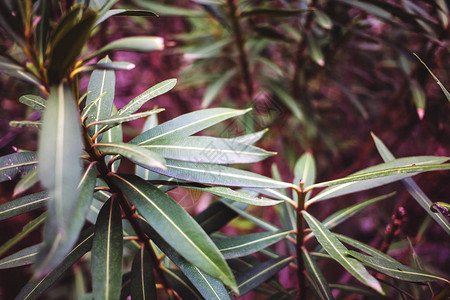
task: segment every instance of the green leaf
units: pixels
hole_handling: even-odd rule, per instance
[[[172,16],[182,16],[192,18],[192,17],[196,17],[205,16],[205,14],[204,13],[197,10],[181,8],[173,5],[169,5],[155,2],[153,1],[138,1],[139,7],[153,11],[159,14],[159,15]],[[137,0],[133,1],[137,3]]]
[[[194,288],[189,280],[180,270],[176,269],[168,268],[163,268],[165,278],[169,281],[170,286],[174,289],[181,298],[182,299],[197,299],[201,300],[203,299],[199,292]]]
[[[130,101],[126,106],[119,110],[118,115],[121,116],[126,116],[131,114],[139,110],[146,102],[171,90],[177,83],[177,79],[168,79],[148,89],[144,92]]]
[[[371,290],[358,286],[349,284],[331,283],[333,284],[329,284],[330,289],[335,289],[345,291],[352,295],[356,294],[366,296],[370,299],[391,300],[392,298],[384,296],[381,295]]]
[[[123,136],[122,125],[120,124],[117,126],[115,126],[110,129],[105,131],[102,135],[101,143],[109,143],[122,142],[123,140]],[[121,160],[117,160],[112,164],[111,169],[113,172],[117,172],[118,169],[120,165]],[[108,163],[114,157],[110,155],[109,155],[105,157],[105,162]],[[112,113],[113,115],[117,113],[117,109],[113,104],[113,109]]]
[[[316,9],[312,12],[314,12],[315,21],[323,28],[329,30],[331,30],[333,25],[332,21],[328,15],[321,11],[317,9]]]
[[[36,110],[42,113],[45,111],[46,104],[46,100],[38,96],[32,95],[24,95],[19,98],[19,102],[31,107]]]
[[[26,237],[32,232],[36,229],[42,224],[43,224],[46,218],[47,214],[48,213],[44,212],[38,217],[34,219],[25,225],[20,233],[17,234],[6,242],[4,242],[0,248],[0,255],[2,255],[11,248]]]
[[[240,143],[230,139],[223,139],[205,136],[190,136],[186,137],[176,137],[160,139],[150,144],[141,145],[142,147],[153,151],[166,158],[178,160],[195,162],[200,163],[228,164],[241,163],[248,163],[257,162],[276,154],[275,152],[269,152],[257,147],[246,144]]]
[[[165,160],[158,154],[154,152],[133,144],[119,143],[98,143],[93,145],[101,152],[105,154],[119,154],[144,167],[155,167],[159,168],[166,169],[165,164]]]
[[[241,296],[249,292],[263,283],[269,279],[280,271],[290,263],[294,258],[292,257],[280,257],[276,259],[271,259],[257,265],[238,275],[237,274],[236,280],[238,284],[239,291]]]
[[[10,201],[0,205],[0,220],[3,220],[31,211],[45,206],[49,198],[48,194],[45,192],[40,192],[25,196],[15,200]]]
[[[54,218],[48,218],[44,227],[44,240],[36,263],[37,273],[45,274],[49,272],[59,264],[64,258],[66,254],[70,251],[77,240],[81,230],[85,222],[86,215],[92,202],[97,170],[94,163],[91,163],[85,171],[77,187],[78,200],[70,207],[70,211],[65,213],[65,225],[64,229],[65,235],[63,236]]]
[[[314,284],[313,287],[321,299],[334,299],[329,286],[326,280],[315,261],[304,247],[302,247],[302,253],[303,259],[306,269],[312,280]]]
[[[254,9],[242,12],[240,15],[241,18],[256,16],[261,16],[280,17],[295,17],[310,11],[313,10],[309,8],[305,9],[273,9],[257,8],[259,9]]]
[[[294,178],[293,185],[299,186],[301,181],[303,184],[304,189],[311,185],[315,182],[316,176],[316,167],[314,158],[311,153],[306,152],[298,159],[294,167]],[[311,192],[307,192],[305,199],[306,201],[309,199]],[[297,193],[293,193],[296,203],[298,199]]]
[[[38,162],[36,160],[36,152],[17,152],[19,153],[14,153],[0,157],[0,182],[10,180],[14,180],[21,177],[36,167]]]
[[[305,40],[307,45],[308,53],[309,55],[315,63],[322,67],[323,66],[325,65],[325,62],[323,53],[320,47],[316,38],[313,34],[307,33],[305,36]]]
[[[232,237],[227,237],[222,239],[218,239],[214,240],[215,243],[224,257],[227,259],[249,255],[257,252],[279,241],[287,236],[291,232],[287,231],[272,231],[266,232],[255,233],[244,235]]]
[[[274,180],[270,178],[254,173],[247,171],[241,170],[219,165],[200,163],[186,162],[167,159],[166,162],[166,170],[152,168],[148,168],[155,172],[168,176],[188,181],[210,184],[230,186],[247,187],[260,187],[283,188],[292,187],[292,184]]]
[[[157,14],[151,11],[145,10],[124,9],[111,9],[107,11],[106,11],[97,21],[94,26],[95,27],[96,27],[103,22],[111,17],[116,16],[136,16],[151,17],[158,16]]]
[[[140,223],[144,231],[151,239],[170,259],[175,265],[177,265],[191,282],[206,299],[229,299],[228,293],[223,284],[218,280],[208,275],[192,264],[185,259],[166,242],[163,239],[147,222],[140,220]]]
[[[264,135],[268,130],[267,127],[266,129],[256,132],[244,135],[231,138],[227,138],[230,140],[231,140],[235,142],[251,145],[259,141]]]
[[[151,110],[139,113],[128,115],[120,116],[116,114],[111,116],[107,119],[102,120],[93,122],[88,125],[88,129],[92,126],[102,126],[95,132],[98,134],[110,129],[125,122],[127,122],[141,118],[156,114],[165,110],[166,109],[153,109],[155,110]]]
[[[39,249],[40,245],[34,245],[21,250],[11,255],[0,260],[0,269],[5,269],[23,266],[27,265],[32,264],[37,256]]]
[[[419,119],[422,120],[424,116],[425,113],[426,99],[425,93],[423,89],[417,81],[413,79],[409,80],[410,85],[410,89],[416,108]]]
[[[95,298],[108,300],[113,299],[119,299],[121,287],[123,243],[121,211],[119,205],[113,196],[104,205],[100,210],[95,227],[95,233],[92,248],[92,263],[93,293]]]
[[[364,255],[355,251],[350,250],[347,253],[362,262],[366,265],[382,273],[394,278],[406,281],[418,282],[441,281],[445,282],[450,283],[447,279],[434,275],[425,272],[414,268],[403,265],[397,262],[394,263],[391,259],[387,260],[383,259],[380,257],[370,256]]]
[[[413,53],[426,68],[430,74],[431,74],[433,78],[439,86],[449,102],[450,102],[450,93],[448,91],[435,75],[432,72],[424,62],[414,53]]]
[[[249,111],[251,109],[239,110],[224,108],[213,108],[193,112],[180,116],[148,130],[144,132],[132,140],[131,143],[142,145],[143,144],[148,144],[162,138],[168,138],[188,136],[196,133],[202,130],[225,120],[242,115]]]
[[[70,227],[74,219],[74,210],[77,204],[78,196],[80,192],[77,188],[80,182],[81,174],[80,157],[82,153],[82,147],[80,121],[76,104],[69,87],[65,83],[51,89],[43,119],[43,124],[38,147],[39,166],[38,172],[41,183],[49,193],[50,198],[47,205],[49,216],[44,229],[44,244],[43,249],[50,250],[52,245],[64,244],[72,246],[76,239],[71,236]],[[37,265],[37,275],[41,276],[47,272],[61,260],[67,252],[58,257],[51,258],[51,255],[39,261]]]
[[[26,127],[31,127],[40,128],[42,123],[38,121],[32,121],[25,120],[21,121],[10,121],[8,126],[21,128]]]
[[[79,56],[90,35],[91,30],[97,17],[97,13],[91,10],[87,10],[82,14],[82,6],[76,6],[76,8],[66,14],[66,17],[62,17],[58,23],[51,41],[49,45],[50,49],[48,71],[48,79],[51,84],[59,84],[64,77],[68,75],[70,69],[75,63],[75,61]]]
[[[157,297],[155,282],[151,258],[147,251],[146,251],[145,247],[141,246],[140,250],[135,256],[132,266],[131,275],[131,298],[136,300],[147,299],[156,299]]]
[[[308,203],[311,203],[351,193],[369,189],[416,175],[422,172],[438,170],[445,170],[450,169],[450,164],[441,164],[448,160],[448,157],[431,156],[418,156],[414,157],[406,157],[397,159],[370,167],[343,178],[334,180],[311,185],[306,189],[309,190],[320,187],[330,186],[308,201]]]
[[[210,275],[219,279],[232,289],[235,289],[235,285],[234,278],[228,266],[217,248],[214,244],[202,229],[195,221],[178,203],[154,186],[138,177],[131,175],[118,176],[114,174],[112,178],[122,191],[130,202],[134,204],[140,213],[161,236],[165,238],[167,243],[182,255],[186,259]]]
[[[270,206],[278,204],[283,201],[270,199],[262,197],[260,198],[252,196],[244,192],[236,191],[226,187],[209,187],[205,186],[203,187],[192,185],[183,185],[181,182],[180,185],[181,187],[185,187],[190,189],[194,189],[203,191],[235,201],[257,206]]]
[[[285,105],[290,109],[297,119],[302,120],[304,119],[303,113],[299,105],[289,92],[287,92],[282,83],[272,82],[266,81],[268,82],[264,82],[264,87],[265,85],[266,90],[272,93],[281,100],[281,102]]]
[[[39,180],[38,173],[36,169],[34,169],[29,172],[18,182],[14,188],[13,194],[13,198],[21,194],[29,189],[36,184]]]
[[[71,76],[73,76],[79,73],[97,70],[131,70],[135,68],[135,65],[132,63],[124,61],[116,61],[112,62],[102,62],[104,63],[98,62],[97,64],[85,65],[79,67],[74,70],[71,74]]]
[[[210,83],[204,94],[201,104],[201,107],[204,108],[208,107],[211,103],[217,96],[220,92],[226,85],[236,74],[236,70],[232,69],[231,69],[218,77],[217,79]]]
[[[406,178],[401,181],[411,195],[434,220],[450,235],[450,224],[444,215],[440,213],[434,213],[430,208],[433,203],[415,182],[412,178]],[[379,138],[372,133],[372,137],[374,141],[378,151],[384,161],[390,161],[396,159],[389,150]]]
[[[111,42],[99,50],[92,56],[94,57],[106,52],[113,51],[121,51],[146,52],[158,50],[164,50],[164,39],[160,37],[146,36],[136,36],[134,37],[128,37],[119,39]]]
[[[87,114],[86,124],[88,124],[110,118],[114,100],[115,90],[115,74],[113,70],[94,70],[90,78],[87,90],[89,93],[86,99],[86,107],[91,103],[95,102],[83,115]],[[94,127],[89,129],[90,136],[93,136],[101,127],[101,125],[94,125]],[[99,61],[99,63],[110,63],[111,61],[107,55],[106,57]]]
[[[19,79],[36,85],[43,88],[40,83],[38,79],[33,75],[25,71],[25,70],[19,63],[12,60],[6,57],[0,55],[0,72],[5,74]],[[1,15],[0,17],[0,22],[1,20]]]
[[[141,166],[136,165],[135,170],[135,174],[144,179],[147,180],[157,179],[160,175],[145,168],[139,167]],[[143,127],[141,132],[147,131],[148,130],[158,125],[158,119],[157,115],[153,114],[155,115],[150,115],[146,120]]]
[[[37,299],[41,293],[42,293],[52,285],[55,281],[59,279],[62,274],[67,270],[86,253],[91,249],[93,237],[93,226],[83,231],[77,243],[77,244],[65,258],[62,263],[57,266],[52,272],[41,279],[33,279],[24,286],[20,292],[16,297],[16,299],[28,300]]]
[[[316,219],[304,210],[302,213],[309,226],[314,233],[318,241],[331,257],[344,267],[352,275],[361,282],[382,294],[384,293],[379,282],[371,275],[368,272],[362,264],[356,260],[345,256],[348,250],[336,237],[336,236],[327,229]]]
[[[217,231],[230,222],[234,218],[239,215],[224,204],[220,202],[213,202],[204,210],[195,217],[195,219],[198,223],[204,230],[208,234],[210,234]]]

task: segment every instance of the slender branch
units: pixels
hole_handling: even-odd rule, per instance
[[[304,243],[304,218],[302,212],[304,209],[304,205],[306,196],[306,192],[304,192],[304,187],[303,182],[300,182],[300,189],[294,189],[297,193],[298,203],[296,213],[297,211],[297,242],[295,246],[296,248],[298,269],[297,270],[297,274],[299,286],[299,290],[298,299],[302,300],[306,300],[306,292],[305,277],[303,272],[304,268],[304,264],[302,252],[302,247]]]
[[[234,0],[227,0],[230,11],[233,29],[234,34],[236,43],[239,53],[239,58],[240,62],[241,70],[246,88],[247,95],[250,100],[253,98],[253,82],[251,73],[249,67],[247,56],[244,47],[244,42],[242,32],[237,14],[237,9]]]

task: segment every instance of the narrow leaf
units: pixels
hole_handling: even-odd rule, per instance
[[[231,140],[235,142],[251,145],[259,141],[264,135],[268,130],[269,129],[265,129],[257,132],[244,135],[231,138],[228,139]]]
[[[157,173],[151,171],[138,165],[136,165],[135,170],[135,174],[144,179],[147,180],[157,179],[160,175]],[[158,125],[158,119],[157,115],[153,114],[148,117],[145,122],[141,132],[147,131],[148,130]]]
[[[301,212],[309,226],[314,233],[318,241],[331,257],[339,263],[352,275],[361,282],[382,294],[384,293],[378,281],[371,275],[368,272],[362,264],[356,260],[346,256],[347,248],[327,229],[315,218],[305,211]]]
[[[450,235],[450,224],[444,215],[440,213],[435,213],[431,210],[432,202],[427,196],[420,188],[415,182],[412,178],[408,178],[401,181],[411,195],[434,220]],[[390,161],[396,159],[389,150],[381,140],[376,136],[372,132],[372,137],[374,140],[378,151],[384,161]]]
[[[31,121],[27,120],[15,121],[15,120],[9,122],[9,126],[14,127],[22,128],[26,127],[30,127],[39,128],[41,127],[42,123],[38,121]]]
[[[96,27],[103,22],[111,17],[116,16],[141,16],[148,17],[159,16],[155,13],[150,11],[144,10],[124,9],[111,9],[105,12],[96,22],[94,26],[95,27]]]
[[[105,131],[102,135],[101,143],[110,143],[123,142],[123,134],[122,125],[120,124],[118,125],[113,127]],[[117,160],[112,164],[111,169],[113,172],[117,172],[118,169],[120,165],[121,160]],[[108,163],[114,157],[111,155],[109,155],[105,157],[105,162]],[[113,115],[117,113],[117,109],[113,104],[113,109],[112,113]]]
[[[249,255],[257,252],[279,241],[287,236],[291,232],[287,231],[272,231],[268,232],[263,232],[244,235],[233,237],[228,237],[214,240],[217,246],[221,252],[223,256],[227,259]]]
[[[115,74],[113,70],[94,70],[90,78],[87,91],[89,92],[86,99],[86,106],[93,102],[96,103],[86,112],[87,114],[86,124],[110,118],[114,100],[115,90]],[[88,129],[91,136],[101,128],[100,124]],[[107,55],[106,57],[99,61],[99,63],[110,63],[111,61]]]
[[[44,192],[36,193],[22,197],[18,199],[10,201],[0,205],[0,220],[4,220],[36,209],[44,207],[49,199],[48,193]]]
[[[112,62],[107,62],[88,65],[84,65],[77,68],[73,71],[72,71],[71,75],[73,78],[73,76],[82,72],[85,72],[97,70],[131,70],[135,68],[135,65],[132,63],[124,61],[116,61]]]
[[[42,113],[45,111],[46,104],[46,100],[38,96],[32,95],[24,95],[19,98],[19,102],[20,102]]]
[[[13,193],[13,197],[15,197],[23,193],[35,185],[39,180],[38,173],[36,169],[34,169],[30,171],[15,185]]]
[[[148,168],[155,172],[168,176],[188,181],[210,184],[245,187],[260,187],[283,188],[291,187],[292,184],[279,181],[254,173],[219,165],[178,161],[167,159],[166,162],[166,170],[152,168]]]
[[[201,228],[189,214],[176,202],[159,189],[136,176],[130,175],[119,176],[114,174],[112,178],[120,188],[128,200],[135,205],[138,210],[142,215],[159,234],[166,239],[166,241],[186,259],[210,275],[219,279],[232,289],[235,288],[234,278],[228,266],[215,245]]]
[[[101,153],[107,154],[119,154],[144,167],[155,167],[163,169],[166,169],[165,165],[165,160],[158,154],[154,152],[133,144],[119,143],[98,143],[94,145]]]
[[[37,164],[36,157],[36,152],[17,152],[19,153],[14,153],[0,157],[0,182],[9,180],[13,180],[21,177],[31,170],[36,168]]]
[[[180,270],[171,268],[163,268],[165,278],[168,280],[170,285],[177,293],[182,299],[196,299],[201,300],[203,299],[201,295],[195,288],[188,279]]]
[[[152,99],[169,91],[176,85],[177,81],[176,79],[168,79],[148,89],[144,92],[130,101],[126,106],[119,110],[118,115],[121,116],[126,116],[131,114],[139,110],[147,101]]]
[[[435,75],[432,72],[425,63],[421,60],[419,56],[418,56],[414,53],[413,53],[420,62],[425,66],[428,71],[432,76],[433,78],[439,86],[449,102],[450,102],[450,93],[448,91]]]
[[[236,75],[236,70],[232,69],[218,77],[218,78],[211,83],[209,85],[207,89],[206,90],[201,103],[201,107],[204,108],[208,107],[220,92],[232,78]]]
[[[298,16],[307,12],[311,11],[311,9],[310,8],[304,9],[275,9],[257,8],[259,9],[254,9],[242,12],[240,16],[241,18],[255,16],[261,16],[280,17],[293,17]]]
[[[121,286],[122,268],[122,260],[123,246],[121,210],[117,201],[113,197],[104,204],[99,213],[95,227],[95,233],[92,248],[92,263],[93,293],[95,298],[108,300],[113,299],[119,299]]]
[[[0,269],[5,269],[23,266],[28,265],[33,263],[37,256],[40,246],[41,245],[33,245],[35,246],[28,247],[0,260]]]
[[[152,263],[151,258],[144,246],[141,246],[140,250],[135,256],[132,266],[131,275],[131,298],[138,300],[152,299],[156,299],[157,297],[155,282]]]
[[[138,37],[128,37],[119,39],[111,42],[96,52],[93,56],[97,56],[103,53],[111,51],[129,51],[146,52],[158,50],[164,50],[164,42],[163,38],[159,37],[143,36]]]
[[[77,243],[77,244],[65,258],[62,263],[57,266],[51,273],[39,280],[33,279],[25,285],[15,299],[19,300],[29,300],[36,299],[57,280],[60,278],[63,273],[67,270],[86,253],[91,249],[93,237],[93,226],[83,231]]]
[[[241,296],[249,292],[263,283],[269,279],[280,271],[290,263],[294,258],[292,257],[281,257],[276,259],[272,259],[259,264],[251,268],[245,272],[237,275],[236,280],[238,284],[239,291]]]
[[[321,299],[334,299],[329,286],[324,277],[317,264],[304,247],[302,247],[302,253],[304,264],[305,262],[306,269],[311,278],[314,283],[313,287],[317,287],[316,290]]]
[[[364,255],[355,251],[349,250],[348,254],[356,258],[363,263],[368,266],[382,273],[394,278],[406,281],[418,282],[441,281],[445,282],[450,283],[447,279],[434,275],[425,272],[411,267],[405,266],[399,263],[398,262],[394,264],[391,260],[385,260],[378,257]]]
[[[141,145],[156,141],[157,139],[177,137],[188,136],[196,133],[202,130],[225,120],[242,115],[249,111],[251,109],[243,110],[239,110],[224,108],[213,108],[193,112],[180,116],[155,127],[144,132],[132,140],[131,143],[137,144]]]
[[[178,137],[159,139],[153,143],[141,146],[153,151],[166,158],[185,161],[189,161],[201,163],[228,164],[258,162],[277,153],[266,151],[260,148],[226,139],[217,138],[205,136],[192,136],[188,137]]]
[[[374,166],[365,169],[343,178],[334,180],[311,185],[307,190],[311,190],[320,187],[330,186],[308,201],[308,203],[311,203],[351,193],[369,189],[413,176],[425,171],[443,170],[450,169],[450,164],[444,164],[449,158],[445,157],[431,156],[418,156],[414,157],[406,157],[397,159]]]

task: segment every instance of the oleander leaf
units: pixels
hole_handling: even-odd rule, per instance
[[[149,169],[155,172],[168,176],[183,180],[208,184],[212,184],[228,186],[249,187],[259,187],[282,188],[292,187],[292,184],[279,181],[251,172],[219,165],[179,161],[168,159],[166,161],[166,170],[159,169],[150,167]]]
[[[113,127],[103,132],[101,140],[102,143],[114,143],[119,142],[119,143],[123,142],[123,134],[122,125],[120,124],[118,125]],[[111,170],[116,173],[119,168],[121,160],[120,161],[119,159],[112,163]],[[107,155],[105,158],[105,162],[108,163],[114,157],[111,155]],[[117,110],[114,104],[113,107],[112,113],[113,115],[117,113]]]
[[[363,265],[358,261],[347,256],[348,249],[339,241],[337,237],[315,218],[305,211],[301,212],[309,226],[314,233],[317,240],[333,259],[343,266],[348,272],[361,282],[382,294],[384,293],[380,284],[372,275],[370,275]]]
[[[326,280],[315,261],[304,247],[302,247],[302,253],[303,259],[306,269],[312,280],[314,284],[312,286],[320,297],[322,299],[334,299],[329,286]]]
[[[164,50],[164,42],[163,38],[159,37],[147,36],[136,36],[134,37],[128,37],[119,39],[111,42],[96,52],[93,56],[97,56],[103,53],[111,51],[127,51],[146,52],[158,50]]]
[[[229,164],[258,162],[277,153],[266,151],[260,148],[226,139],[204,136],[189,136],[187,137],[176,137],[160,139],[148,144],[142,145],[142,147],[153,151],[166,158],[184,161],[188,161],[200,163]]]
[[[412,178],[406,178],[401,181],[402,183],[410,194],[427,213],[450,235],[450,224],[444,215],[440,213],[436,213],[431,210],[431,207],[433,203],[415,182]],[[384,161],[390,161],[395,159],[395,158],[388,148],[385,145],[375,134],[371,133],[377,149]]]
[[[99,62],[95,64],[81,66],[72,71],[71,76],[73,76],[79,73],[83,72],[87,72],[97,70],[131,70],[135,68],[135,64],[125,61],[111,61],[109,62]]]
[[[14,120],[9,122],[9,126],[12,127],[22,128],[29,127],[40,128],[42,124],[40,121],[18,120]]]
[[[0,269],[5,269],[23,266],[28,265],[34,263],[35,260],[39,251],[40,246],[39,244],[37,245],[31,246],[21,250],[15,253],[0,260]]]
[[[404,157],[370,167],[343,178],[311,185],[307,190],[311,190],[315,188],[330,186],[308,201],[310,203],[321,201],[343,195],[365,190],[376,187],[413,176],[423,172],[439,170],[445,170],[450,169],[450,164],[443,164],[450,158],[435,156],[417,156],[413,157]]]
[[[135,170],[135,174],[142,178],[146,180],[151,180],[153,179],[155,180],[161,175],[159,174],[151,171],[138,165],[136,165]],[[142,129],[141,132],[144,132],[158,125],[158,118],[156,114],[154,114],[149,116],[146,120]]]
[[[355,251],[351,250],[347,252],[347,254],[357,259],[366,265],[382,273],[394,278],[406,281],[419,282],[442,281],[450,283],[447,279],[434,275],[425,272],[408,266],[403,265],[397,262],[394,263],[392,260],[386,260],[380,257],[370,256],[364,255]]]
[[[113,106],[115,91],[115,86],[116,80],[114,70],[94,70],[90,78],[87,90],[89,93],[86,99],[86,107],[90,106],[88,111],[82,113],[87,115],[86,124],[88,124],[110,118]],[[90,134],[92,137],[102,126],[98,124],[88,129]],[[100,64],[112,62],[107,55],[106,57],[99,61]],[[88,105],[95,102],[92,106]]]
[[[244,272],[237,275],[236,278],[238,285],[240,296],[244,295],[260,285],[269,279],[280,271],[290,263],[295,258],[291,257],[280,257],[278,258],[269,260],[250,268]]]
[[[204,108],[208,107],[211,103],[217,96],[220,92],[227,84],[236,74],[236,70],[232,69],[220,75],[217,79],[210,83],[204,94],[201,104],[201,107]]]
[[[44,228],[44,239],[41,258],[36,265],[36,276],[40,277],[52,270],[64,257],[76,241],[78,233],[72,233],[71,228],[72,223],[77,220],[75,210],[80,192],[78,188],[82,173],[80,158],[82,151],[82,147],[80,121],[75,100],[69,87],[63,83],[51,89],[43,119],[43,124],[38,147],[39,166],[38,171],[40,181],[43,187],[48,191],[50,198],[47,205],[49,215]],[[64,251],[57,252],[61,255],[51,255],[58,248],[52,248],[52,245],[65,245]]]
[[[44,240],[37,260],[36,267],[38,273],[44,274],[49,272],[59,264],[64,258],[67,253],[71,250],[78,238],[81,230],[85,222],[86,215],[92,202],[97,171],[95,164],[91,163],[85,171],[77,187],[77,191],[78,197],[74,205],[70,206],[70,212],[65,214],[66,220],[65,229],[65,236],[62,236],[56,224],[53,219],[48,218],[44,227]]]
[[[155,299],[157,298],[157,294],[156,289],[152,263],[151,258],[145,247],[141,246],[139,250],[136,254],[132,264],[131,275],[131,298],[136,300]]]
[[[38,96],[34,95],[24,95],[19,98],[19,102],[20,102],[42,113],[45,111],[46,105],[46,100]]]
[[[185,259],[166,242],[164,240],[147,222],[140,220],[140,223],[144,231],[159,248],[169,257],[172,262],[180,268],[180,269],[203,296],[206,299],[229,299],[229,295],[222,282],[210,276]]]
[[[228,139],[233,141],[236,142],[251,145],[259,141],[264,135],[268,130],[267,127],[266,129],[256,132],[240,136],[229,138]]]
[[[241,13],[240,16],[241,18],[257,16],[283,17],[295,17],[310,11],[312,10],[310,8],[304,9],[274,9],[258,8],[256,9],[248,10]]]
[[[223,256],[227,259],[249,255],[257,252],[279,241],[287,236],[291,231],[270,231],[268,232],[262,232],[243,235],[233,237],[229,237],[217,239],[213,239],[216,245],[219,249]]]
[[[121,211],[117,200],[111,197],[102,207],[98,216],[95,228],[95,233],[92,246],[92,282],[94,298],[108,300],[119,299],[121,287],[122,275],[123,237]]]
[[[31,170],[37,167],[36,152],[18,152],[14,153],[0,157],[0,182],[9,180],[13,180],[21,177]]]
[[[149,150],[133,144],[121,143],[98,143],[93,145],[101,152],[105,154],[119,154],[144,167],[156,167],[165,169],[165,160],[158,154],[154,152]]]
[[[145,10],[125,9],[111,9],[107,11],[96,21],[94,27],[96,27],[111,17],[116,16],[138,16],[149,17],[158,16],[157,14],[151,11]]]
[[[32,187],[38,182],[39,182],[39,178],[38,173],[36,169],[33,169],[30,171],[24,176],[19,181],[14,188],[13,194],[13,198],[17,197],[16,196],[21,194],[28,190]]]
[[[448,91],[440,81],[432,72],[425,63],[421,60],[419,56],[414,53],[413,53],[416,57],[426,68],[436,82],[439,86],[449,102],[450,102],[450,94]]]
[[[22,289],[16,297],[15,299],[24,299],[29,300],[36,299],[47,289],[55,282],[60,278],[63,273],[67,270],[86,253],[91,249],[94,234],[93,225],[91,227],[82,232],[78,241],[75,247],[67,254],[62,263],[57,266],[53,271],[45,276],[41,279],[32,278]]]
[[[138,96],[132,99],[129,103],[119,110],[118,116],[125,116],[130,115],[139,110],[146,102],[171,90],[177,83],[177,79],[168,79],[148,89],[142,93]]]
[[[132,140],[131,143],[142,145],[154,142],[159,139],[166,138],[189,136],[225,120],[242,115],[249,111],[251,109],[240,110],[225,108],[214,108],[210,109],[205,109],[185,114],[154,127],[144,132]]]
[[[186,259],[193,264],[210,275],[219,279],[232,289],[235,289],[235,283],[234,278],[227,264],[215,245],[198,224],[179,204],[156,187],[140,178],[133,175],[118,175],[114,174],[112,178],[124,194],[128,201],[134,204],[139,212],[161,236],[165,238],[167,243],[182,255]]]
[[[0,206],[0,220],[4,220],[36,209],[41,208],[45,206],[50,197],[48,196],[47,192],[40,192],[32,194],[17,199],[9,201],[1,205]]]

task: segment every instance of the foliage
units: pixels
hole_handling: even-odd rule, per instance
[[[140,299],[161,297],[227,299],[252,292],[264,294],[271,298],[332,299],[334,290],[350,291],[355,294],[394,297],[429,294],[417,286],[427,284],[432,295],[437,287],[444,298],[450,281],[438,271],[424,269],[411,243],[407,248],[413,256],[413,264],[386,254],[404,214],[399,207],[386,231],[385,241],[379,249],[344,234],[334,233],[335,227],[369,206],[392,197],[395,193],[384,194],[332,212],[321,222],[309,206],[319,201],[324,206],[333,199],[399,181],[426,212],[449,235],[448,204],[440,202],[433,203],[411,177],[421,173],[450,169],[447,156],[414,156],[395,158],[380,138],[372,134],[375,146],[384,161],[341,178],[316,183],[316,158],[307,151],[295,162],[293,183],[284,181],[274,164],[271,178],[246,170],[237,164],[255,165],[276,154],[253,145],[264,136],[265,131],[253,132],[258,123],[257,108],[206,108],[238,76],[242,78],[243,98],[247,104],[262,91],[271,94],[292,112],[291,124],[304,126],[313,139],[298,137],[306,148],[319,137],[324,138],[321,121],[310,100],[312,94],[321,93],[319,86],[308,87],[308,83],[323,78],[339,87],[363,118],[369,116],[366,108],[345,85],[329,73],[343,53],[339,49],[364,23],[366,13],[425,36],[440,37],[447,26],[446,3],[437,0],[433,5],[440,19],[439,24],[420,6],[408,1],[402,7],[379,1],[338,1],[337,14],[350,6],[365,12],[348,21],[349,32],[333,33],[334,20],[325,12],[333,5],[326,1],[313,1],[314,6],[293,6],[284,1],[274,5],[269,1],[197,1],[203,10],[164,5],[151,1],[134,1],[139,8],[114,9],[115,1],[61,1],[3,1],[0,5],[0,24],[12,45],[0,55],[0,72],[37,86],[36,95],[25,93],[18,100],[37,114],[37,119],[11,122],[12,126],[39,129],[39,141],[36,152],[23,149],[0,157],[0,181],[15,181],[15,195],[28,194],[0,205],[0,219],[4,220],[37,210],[46,211],[28,223],[21,232],[0,247],[0,269],[9,269],[32,264],[33,275],[15,299],[34,299],[40,296],[70,269],[79,276],[75,297],[86,299]],[[165,111],[160,108],[144,109],[147,101],[173,90],[178,80],[168,79],[149,88],[119,109],[116,99],[116,71],[133,69],[136,65],[125,61],[113,61],[108,54],[118,51],[143,52],[164,50],[164,38],[152,36],[134,36],[117,39],[95,50],[86,45],[104,21],[117,16],[146,17],[156,16],[150,9],[160,14],[187,16],[193,30],[178,37],[187,43],[176,51],[195,56],[182,81],[184,86],[208,85],[202,103],[203,109],[179,115],[159,125],[156,118]],[[169,193],[175,188],[208,193],[218,197],[193,218]],[[232,138],[194,135],[216,125],[240,118],[246,120],[247,134]],[[338,264],[360,284],[356,287],[349,283],[330,284],[323,262],[331,260]],[[232,226],[236,215],[248,220],[259,232],[234,235],[220,229]],[[407,76],[419,117],[423,118],[425,104],[422,91],[409,70]],[[3,255],[32,233],[43,223],[42,241],[7,255]],[[146,117],[144,129],[129,141],[123,137],[126,123]],[[275,206],[278,220],[276,226],[253,212],[251,206],[268,210]],[[275,277],[287,267],[297,280],[295,289]],[[287,54],[293,44],[297,49],[293,65],[271,59],[279,54]],[[89,76],[86,94],[82,90],[80,82],[84,73]],[[400,60],[410,69],[405,52],[400,49]],[[448,92],[434,74],[429,70],[447,97]],[[43,189],[36,192],[32,189],[38,181]],[[134,172],[125,172],[132,164]],[[317,240],[315,249],[309,241]],[[84,287],[89,282],[92,289]]]

